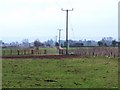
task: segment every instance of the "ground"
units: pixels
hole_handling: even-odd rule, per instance
[[[12,59],[5,59],[1,60],[3,61],[2,66],[3,64],[3,80],[2,84],[3,88],[105,88],[114,88],[118,87],[118,60],[114,58],[95,57],[91,58],[69,58],[53,59],[55,58],[47,59],[31,58],[22,59],[24,58]]]

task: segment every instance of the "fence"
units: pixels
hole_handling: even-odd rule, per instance
[[[69,48],[69,53],[81,56],[81,57],[85,57],[85,56],[89,57],[100,56],[115,57],[118,57],[119,56],[119,52],[117,47],[82,47],[78,48]],[[55,48],[47,48],[45,49],[38,50],[32,49],[24,49],[20,50],[18,49],[14,49],[4,50],[3,48],[2,52],[2,56],[9,56],[20,55],[18,56],[23,55],[48,55],[55,54],[59,54],[59,51],[56,50]],[[61,51],[60,50],[61,54],[65,54],[66,52],[65,48],[63,51]]]
[[[84,57],[85,56],[91,57],[90,56],[92,57],[95,56],[101,56],[106,57],[104,56],[109,57],[119,57],[119,55],[118,48],[116,47],[81,47],[75,50],[69,50],[69,52],[73,52],[73,53]]]
[[[14,55],[12,56],[17,55],[41,55],[52,54],[56,54],[58,53],[54,51],[54,52],[50,50],[44,49],[46,50],[33,50],[35,49],[29,50],[30,49],[26,50],[27,49],[21,50],[17,50],[12,49],[8,50],[2,50],[2,56],[7,56]]]

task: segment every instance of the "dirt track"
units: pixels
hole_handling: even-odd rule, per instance
[[[33,58],[46,59],[56,59],[69,58],[79,58],[81,56],[75,55],[35,55],[37,56],[33,55],[26,55],[22,56],[2,56],[2,58],[7,59],[22,59],[29,58]]]

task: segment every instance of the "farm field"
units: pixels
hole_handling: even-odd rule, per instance
[[[114,58],[113,58],[93,57],[91,58],[80,58],[62,59],[31,59],[3,59],[2,62],[3,73],[2,82],[2,87],[5,88],[117,88],[118,86],[118,60]]]

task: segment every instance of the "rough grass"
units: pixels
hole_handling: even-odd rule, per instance
[[[41,59],[20,59],[12,60],[14,59],[4,59],[2,64],[3,66],[3,80],[2,84],[3,88],[113,88],[118,87],[118,63],[117,59],[103,58],[97,57],[95,58],[87,58],[71,59],[67,60],[69,59],[54,60],[46,59],[39,60]]]

